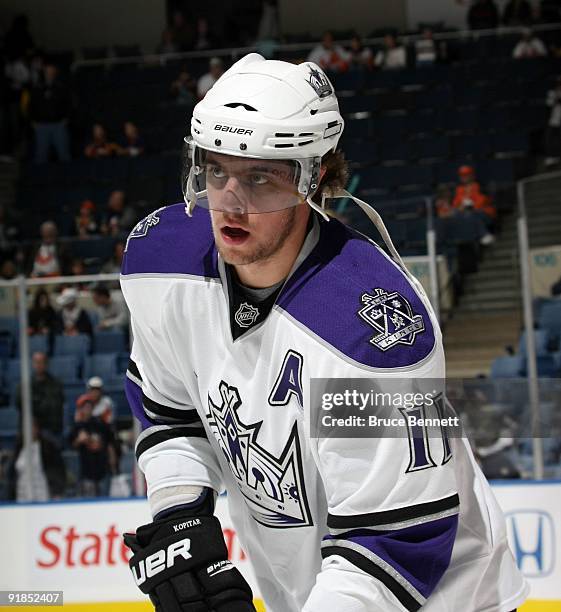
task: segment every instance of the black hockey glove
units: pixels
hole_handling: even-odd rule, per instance
[[[251,588],[237,569],[228,560],[228,554],[219,520],[213,516],[194,516],[181,510],[164,518],[138,528],[135,534],[124,534],[125,543],[134,553],[129,563],[135,581],[140,590],[149,596],[157,612],[254,612]]]

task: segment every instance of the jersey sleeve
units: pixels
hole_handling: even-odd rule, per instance
[[[146,479],[149,500],[158,497],[158,512],[178,503],[177,492],[194,487],[207,487],[219,492],[223,488],[219,464],[196,407],[196,398],[191,397],[185,383],[176,372],[165,329],[160,298],[165,287],[155,286],[159,281],[143,282],[137,279],[122,282],[123,292],[130,310],[133,341],[130,360],[125,383],[126,394],[133,414],[141,423],[142,431],[136,441],[135,452],[138,464]],[[175,494],[169,497],[175,501],[167,504],[160,502],[164,488]]]
[[[325,489],[328,507],[327,532],[321,541],[322,567],[303,611],[308,612],[331,609],[343,612],[410,612],[421,609],[433,591],[449,565],[458,525],[459,501],[452,457],[443,437],[422,438],[422,449],[405,426],[403,435],[388,437],[340,438],[330,436],[311,440],[314,455]],[[421,367],[409,369],[405,378],[399,378],[399,390],[404,393],[418,388],[414,377],[435,376],[430,364],[440,358],[437,350],[430,360]],[[343,376],[366,378],[364,373],[345,369]],[[384,391],[385,379],[377,376],[377,390]],[[395,392],[396,385],[392,382],[386,390]],[[396,408],[394,416],[403,416]]]

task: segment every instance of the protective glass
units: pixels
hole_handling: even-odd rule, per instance
[[[186,145],[188,149],[184,156],[184,194],[189,201],[195,199],[198,205],[214,210],[241,214],[262,213],[282,210],[303,203],[310,192],[312,181],[310,160],[284,160],[241,157],[223,154],[205,150],[188,141]]]

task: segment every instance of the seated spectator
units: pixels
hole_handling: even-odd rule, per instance
[[[364,70],[362,69],[370,70],[372,69],[374,60],[372,51],[369,47],[364,47],[361,38],[357,35],[353,35],[348,53],[348,60],[349,68],[353,70]]]
[[[497,6],[493,0],[475,0],[468,12],[467,19],[469,28],[473,30],[484,29],[493,29],[498,27],[499,23],[499,14]]]
[[[512,54],[514,59],[525,59],[530,58],[543,57],[547,55],[547,51],[545,46],[541,40],[529,29],[524,29],[521,39],[515,47]]]
[[[42,431],[47,432],[56,438],[62,435],[63,429],[63,412],[64,398],[63,385],[61,381],[48,372],[48,359],[46,354],[42,352],[35,352],[32,356],[31,364],[32,368],[31,386],[32,404],[32,413]],[[16,406],[21,412],[22,406],[22,393],[21,384],[18,384],[16,391]]]
[[[217,57],[212,57],[209,62],[209,72],[199,78],[197,85],[197,94],[199,99],[202,99],[224,72],[223,61]]]
[[[109,290],[105,285],[99,284],[92,291],[92,298],[97,307],[99,316],[99,321],[97,329],[101,331],[126,331],[128,323],[128,311],[125,303],[123,299],[114,298]]]
[[[502,21],[505,26],[512,26],[529,25],[532,23],[533,17],[532,6],[528,0],[510,0],[505,7],[503,13]]]
[[[78,451],[80,464],[80,494],[85,497],[107,496],[110,482],[110,475],[117,473],[116,441],[112,428],[100,418],[93,415],[94,398],[88,393],[81,396],[77,401],[77,411],[74,425],[68,437],[70,445]]]
[[[170,54],[179,52],[179,46],[174,42],[173,31],[169,28],[165,28],[162,33],[161,40],[160,44],[157,46],[156,51],[157,54]]]
[[[63,497],[66,484],[66,469],[59,446],[49,433],[42,430],[37,419],[33,417],[32,426],[31,462],[31,471],[27,469],[28,454],[23,446],[23,437],[19,434],[14,451],[14,460],[10,470],[10,477],[12,491],[10,497],[18,502],[44,502],[54,499],[59,499]],[[31,481],[27,480],[31,475]]]
[[[84,148],[84,154],[87,158],[94,159],[115,156],[118,152],[119,148],[116,143],[108,141],[107,133],[104,127],[101,124],[97,123],[92,126],[92,141]]]
[[[545,133],[545,152],[546,154],[545,165],[550,166],[559,162],[561,158],[561,75],[556,80],[555,88],[548,91],[546,99],[546,103],[551,109],[547,127]]]
[[[77,302],[79,296],[77,290],[71,286],[63,290],[61,294],[57,299],[57,304],[62,308],[57,314],[57,320],[55,329],[57,334],[70,335],[86,334],[91,336],[93,334],[92,323],[86,310],[79,306]]]
[[[436,215],[440,218],[448,218],[454,216],[457,211],[453,204],[453,195],[451,189],[446,185],[440,185],[437,190],[435,201],[435,209]]]
[[[201,16],[197,19],[196,28],[195,38],[194,49],[199,51],[204,50],[215,48],[217,47],[210,32],[208,22],[206,18]]]
[[[138,215],[132,206],[127,205],[125,192],[121,190],[114,190],[109,196],[107,204],[107,209],[103,217],[101,225],[101,230],[102,234],[118,237],[128,233],[136,223]]]
[[[175,101],[179,105],[195,105],[197,100],[197,83],[186,69],[183,69],[176,80],[172,83],[170,88],[171,94]]]
[[[0,204],[0,262],[13,257],[19,238],[20,232],[19,228],[15,221],[11,219],[4,206],[5,205]]]
[[[95,212],[96,211],[96,207],[93,201],[89,200],[84,200],[80,206],[79,213],[75,221],[76,229],[76,233],[79,238],[87,238],[98,235],[100,231]]]
[[[376,54],[374,62],[375,66],[384,69],[401,69],[406,67],[406,51],[403,45],[401,45],[393,34],[387,34],[384,38],[384,42],[385,48],[381,50]]]
[[[111,273],[120,273],[124,254],[125,245],[125,241],[117,241],[114,246],[113,256],[102,267],[100,272],[108,274]]]
[[[35,163],[43,163],[48,161],[50,147],[53,146],[59,160],[67,162],[70,158],[68,124],[68,119],[70,112],[70,90],[58,79],[58,68],[51,63],[47,63],[44,68],[44,75],[43,82],[32,90],[29,109],[29,114],[35,130]]]
[[[460,210],[470,209],[484,213],[490,222],[496,218],[496,211],[492,203],[492,199],[488,196],[482,193],[479,184],[475,179],[475,174],[474,169],[470,166],[464,165],[459,168],[458,172],[460,183],[456,188],[455,196],[453,202],[454,207]]]
[[[0,268],[0,278],[4,280],[12,280],[16,277],[18,273],[16,265],[14,261],[10,259],[11,260],[5,260],[2,264]]]
[[[69,266],[70,256],[68,251],[63,245],[58,242],[58,229],[56,225],[53,221],[45,221],[40,228],[41,241],[34,255],[31,275],[33,278],[42,277],[54,277],[67,274],[69,270]]]
[[[433,39],[433,34],[431,30],[426,27],[423,31],[421,39],[415,41],[415,48],[416,66],[427,66],[432,65],[438,60],[438,54],[436,45]]]
[[[102,378],[98,376],[92,376],[87,382],[87,393],[93,404],[92,416],[99,418],[108,425],[112,424],[114,420],[114,405],[110,396],[104,394],[104,382]]]
[[[172,16],[171,30],[173,39],[175,43],[179,48],[180,51],[189,51],[193,49],[194,41],[194,34],[192,26],[185,18],[184,14],[180,10],[176,10]]]
[[[317,64],[324,70],[334,72],[343,72],[347,70],[349,66],[349,54],[340,46],[335,44],[333,35],[330,31],[326,31],[323,35],[321,43],[312,50],[308,56],[307,61],[313,62]]]
[[[51,336],[54,334],[56,325],[56,312],[50,302],[50,297],[45,289],[41,288],[35,294],[32,307],[29,312],[28,319],[29,326],[28,331],[28,335],[47,335]]]
[[[124,136],[121,142],[120,141],[119,155],[134,157],[138,156],[144,153],[145,147],[144,141],[140,135],[138,127],[133,122],[126,121],[123,128],[124,132]]]

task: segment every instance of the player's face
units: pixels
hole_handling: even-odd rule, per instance
[[[259,214],[233,213],[222,211],[211,210],[212,226],[216,245],[221,256],[225,262],[231,265],[245,265],[257,263],[263,263],[274,260],[274,256],[291,249],[291,239],[299,234],[298,229],[306,225],[309,212],[308,207],[304,204],[279,211]],[[296,257],[300,244],[295,243],[292,255]]]

